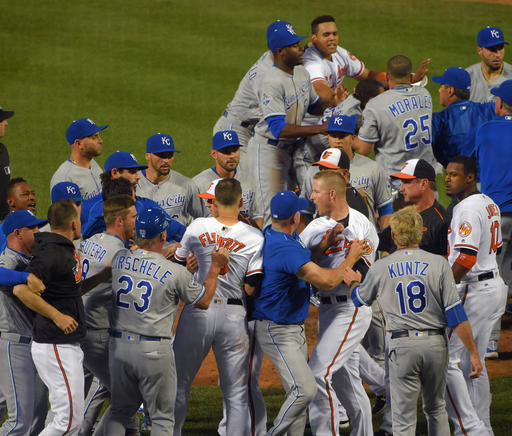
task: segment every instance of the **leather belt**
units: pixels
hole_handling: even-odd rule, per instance
[[[320,302],[323,304],[331,304],[333,303],[332,298],[331,296],[325,296],[327,297],[322,297],[320,298]],[[335,302],[342,303],[347,302],[347,296],[343,296],[338,295],[334,296],[335,298]]]
[[[130,332],[112,331],[111,336],[115,338],[123,338],[123,336],[128,340],[150,341],[161,341],[162,337],[150,336],[143,335],[128,333]]]
[[[240,124],[241,127],[247,128],[251,126],[252,124],[251,122],[247,121],[241,121]],[[228,113],[227,110],[225,110],[222,115],[222,116],[227,118],[228,117]]]
[[[30,344],[32,340],[32,337],[28,336],[26,336],[14,333],[0,332],[0,337],[4,338],[3,339],[8,341],[15,342],[23,344]]]
[[[227,305],[238,305],[243,306],[243,302],[241,299],[235,298],[228,298],[227,300],[221,299],[214,299],[213,302],[215,304],[222,304],[225,300]]]
[[[391,332],[391,339],[406,337],[417,337],[426,336],[445,335],[445,329],[430,329],[428,330],[400,330]]]
[[[271,145],[276,146],[279,144],[279,141],[270,139],[267,139],[267,143]]]
[[[477,278],[478,278],[478,281],[483,281],[487,280],[492,279],[495,277],[495,273],[494,271],[490,271],[490,272],[479,274]]]

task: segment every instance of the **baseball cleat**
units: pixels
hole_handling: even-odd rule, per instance
[[[377,395],[375,403],[372,409],[372,414],[375,415],[379,413],[385,408],[386,404],[386,397]]]
[[[347,420],[341,420],[339,424],[340,431],[341,430],[346,429],[350,427],[350,422],[347,418]]]
[[[498,347],[497,341],[489,341],[485,356],[486,359],[497,359],[499,358]]]

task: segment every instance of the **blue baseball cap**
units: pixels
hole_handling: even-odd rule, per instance
[[[164,232],[170,224],[165,213],[162,209],[149,208],[137,215],[135,226],[135,232],[137,237],[144,239],[151,239]]]
[[[435,83],[442,85],[448,85],[457,89],[466,90],[470,90],[471,84],[471,79],[469,73],[464,69],[460,67],[451,67],[446,69],[442,76],[433,76],[432,79]]]
[[[135,156],[128,152],[117,151],[109,156],[105,162],[104,169],[106,171],[110,171],[114,169],[129,169],[133,168],[142,170],[148,168],[148,166],[139,164],[136,160]]]
[[[228,147],[235,146],[241,146],[237,133],[233,130],[226,130],[217,132],[213,137],[212,144],[213,150],[220,150]]]
[[[76,139],[81,139],[85,137],[93,135],[98,132],[103,130],[108,127],[108,125],[98,126],[91,120],[87,118],[83,118],[72,122],[68,128],[66,134],[66,139],[70,145],[74,143]]]
[[[357,115],[348,116],[344,115],[337,115],[339,116],[334,116],[329,119],[328,123],[328,127],[326,131],[328,133],[335,132],[339,132],[348,133],[354,135],[357,129],[358,117]]]
[[[500,86],[496,88],[492,88],[490,92],[494,95],[498,97],[500,97],[501,100],[508,105],[512,105],[512,80],[508,80],[503,82],[502,82]]]
[[[270,206],[271,210],[271,214],[272,218],[277,219],[285,219],[290,217],[298,211],[304,210],[309,207],[309,201],[305,198],[299,198],[294,192],[290,191],[281,191],[274,196],[271,200]]]
[[[268,27],[267,32],[267,43],[270,50],[274,52],[279,48],[290,46],[299,42],[308,37],[304,36],[298,36],[296,33],[294,28],[291,23],[284,21],[279,20],[274,22]]]
[[[16,230],[25,227],[31,227],[35,226],[40,227],[48,222],[45,220],[36,218],[33,213],[28,210],[23,209],[11,212],[4,221],[2,225],[2,229],[6,237]]]
[[[51,191],[51,199],[52,203],[63,200],[71,199],[76,202],[82,202],[83,200],[80,190],[78,185],[72,182],[68,181],[64,181],[56,184]]]
[[[479,32],[477,38],[477,46],[486,48],[491,47],[498,45],[505,44],[510,44],[504,41],[504,38],[502,30],[496,27],[492,27],[488,26]]]
[[[180,151],[174,148],[174,143],[171,136],[166,134],[157,133],[149,138],[146,145],[146,152],[155,154],[169,152],[178,152]]]

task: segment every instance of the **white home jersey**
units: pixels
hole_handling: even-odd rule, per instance
[[[90,238],[82,241],[80,247],[80,254],[82,265],[82,278],[85,279],[94,275],[102,271],[112,260],[115,254],[120,250],[125,248],[124,243],[118,236],[107,232],[95,234]],[[94,329],[108,329],[110,326],[109,316],[112,309],[112,282],[109,280],[100,284],[88,292],[83,298],[87,327]]]
[[[187,225],[192,219],[203,215],[202,203],[196,195],[200,192],[194,182],[189,178],[171,169],[168,177],[163,182],[157,183],[153,183],[147,179],[145,171],[140,171],[140,179],[137,185],[137,196],[150,198],[166,211],[171,217],[182,224]]]
[[[140,249],[133,250],[123,249],[116,254],[112,262],[112,289],[114,298],[112,320],[112,330],[119,331],[126,331],[142,335],[172,338],[172,329],[181,299],[187,304],[194,304],[203,297],[205,290],[203,286],[194,281],[193,276],[185,267],[167,260],[162,254]]]
[[[198,262],[198,269],[195,274],[196,281],[203,284],[211,264],[211,253],[216,246],[225,247],[230,253],[227,273],[218,277],[218,283],[215,297],[222,298],[235,298],[240,299],[244,298],[244,279],[252,274],[262,274],[262,257],[263,237],[260,231],[244,223],[240,222],[231,226],[227,226],[213,217],[195,219],[185,232],[181,244],[175,254],[176,259],[182,262],[186,260],[186,256],[192,251],[197,258]]]
[[[370,222],[364,215],[354,209],[349,208],[349,218],[348,225],[341,234],[341,239],[336,245],[326,249],[321,257],[316,262],[319,266],[327,268],[334,268],[340,265],[344,261],[352,243],[355,239],[364,240],[368,243],[369,253],[363,256],[364,261],[369,265],[373,264],[375,257],[375,253],[379,242],[377,233],[374,226]],[[328,231],[332,230],[338,222],[328,217],[322,217],[312,220],[299,236],[306,247],[310,249],[320,243]],[[327,292],[320,291],[320,296],[339,295],[351,295],[347,286],[343,282],[331,291]]]
[[[93,160],[91,159],[90,168],[84,168],[79,166],[68,159],[57,169],[52,178],[50,184],[50,190],[58,183],[68,181],[75,183],[79,186],[83,200],[87,200],[101,193],[102,186],[101,184],[100,177],[102,170],[100,166]]]
[[[452,219],[448,233],[449,255],[448,260],[452,266],[460,253],[460,249],[466,248],[477,252],[477,261],[470,271],[464,276],[463,280],[469,280],[476,279],[479,274],[490,272],[498,270],[496,255],[498,248],[503,244],[500,223],[500,209],[492,199],[484,194],[478,193],[467,197],[454,207]]]
[[[432,139],[431,129],[432,115],[432,99],[429,93],[425,88],[418,86],[398,86],[382,93],[369,101],[364,109],[362,124],[358,135],[361,140],[375,144],[376,161],[384,168],[388,175],[399,172],[402,168],[404,163],[409,159],[422,158],[434,167],[435,161],[431,145]]]

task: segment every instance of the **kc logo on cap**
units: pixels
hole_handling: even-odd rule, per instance
[[[223,138],[226,140],[232,140],[232,136],[231,132],[227,131],[223,132]]]
[[[287,25],[286,23],[286,28],[290,34],[295,35],[296,35],[296,33],[293,27],[289,22]]]

